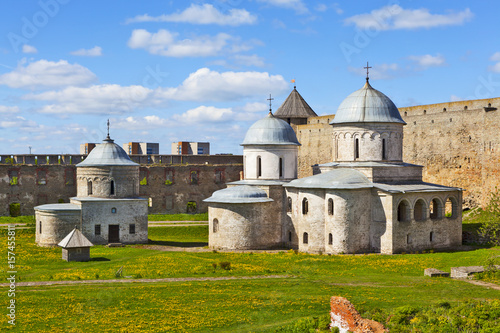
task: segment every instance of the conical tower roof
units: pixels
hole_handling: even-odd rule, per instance
[[[316,117],[317,115],[308,104],[296,89],[294,86],[294,89],[283,103],[277,110],[274,115],[279,118],[301,118]]]
[[[102,143],[98,145],[92,150],[84,161],[76,165],[78,167],[111,166],[138,166],[138,164],[132,161],[125,151],[110,138],[108,133],[108,136],[104,139]]]

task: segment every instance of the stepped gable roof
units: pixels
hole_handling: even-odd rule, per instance
[[[252,203],[271,202],[274,200],[267,197],[267,193],[256,186],[242,185],[238,185],[240,186],[229,187],[225,189],[219,190],[213,193],[212,196],[202,201],[208,202],[219,203]]]
[[[138,166],[138,164],[132,161],[122,147],[114,143],[114,141],[108,135],[101,144],[96,145],[96,146],[89,154],[85,160],[80,163],[75,166],[77,167],[105,166]]]
[[[351,189],[372,188],[373,184],[365,175],[354,169],[343,168],[339,169],[335,169],[331,171],[304,178],[294,180],[284,185],[285,187],[302,188],[325,189]]]
[[[367,78],[365,85],[360,89],[352,93],[342,102],[338,108],[334,118],[330,123],[333,125],[343,123],[375,122],[382,123],[397,123],[406,124],[402,118],[398,109],[391,99],[381,92],[372,87]]]
[[[267,116],[259,120],[252,125],[247,132],[243,142],[241,146],[252,145],[300,145],[293,129],[287,122],[274,116],[271,111]]]
[[[57,245],[64,248],[71,248],[90,247],[94,245],[76,228],[75,228]]]
[[[316,117],[317,115],[303,98],[300,94],[296,89],[295,87],[287,98],[277,110],[274,115],[279,118],[301,118]]]

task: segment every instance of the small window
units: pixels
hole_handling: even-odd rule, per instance
[[[411,242],[411,238],[410,234],[407,234],[406,239],[407,244],[410,244]]]
[[[355,159],[358,159],[359,157],[359,140],[357,137],[355,140],[355,149],[354,156],[355,154]]]
[[[46,185],[47,181],[46,172],[45,170],[38,170],[37,175],[37,184],[40,185]]]
[[[9,170],[9,183],[11,186],[18,185],[19,183],[19,174],[17,170]]]
[[[287,199],[287,206],[286,210],[288,214],[289,213],[292,211],[292,199],[293,198],[289,197]]]
[[[431,230],[430,234],[430,238],[429,236],[430,242],[432,242],[434,241],[434,234]]]
[[[174,170],[167,169],[166,172],[166,176],[165,185],[172,185],[174,182]]]
[[[87,183],[87,189],[88,195],[92,195],[93,191],[92,186],[92,182],[90,179]]]
[[[308,244],[308,234],[309,233],[305,232],[303,234],[303,244]]]
[[[129,227],[129,234],[135,234],[136,230],[135,228],[135,224],[130,224]]]
[[[101,226],[100,224],[96,224],[94,228],[94,233],[96,236],[100,236],[101,234]]]
[[[302,214],[305,215],[308,213],[308,202],[307,198],[304,198],[302,202]]]
[[[386,144],[386,139],[384,139],[386,138],[382,139],[382,159],[385,160],[387,159]]]
[[[149,207],[153,207],[153,200],[150,196],[148,200],[148,205]]]
[[[333,244],[333,237],[332,233],[329,233],[328,240],[328,244],[331,245]]]
[[[198,171],[194,170],[190,172],[190,183],[193,185],[198,185],[199,183],[199,176]]]
[[[76,251],[77,254],[81,254],[82,250],[81,248],[77,248]]]
[[[289,231],[288,236],[288,241],[291,242],[292,240],[292,233],[293,232]]]
[[[224,171],[222,170],[215,170],[215,183],[218,184],[223,183],[224,181]]]
[[[328,214],[330,215],[334,215],[334,203],[332,198],[329,198],[328,201]]]
[[[279,178],[282,178],[283,176],[283,158],[280,157],[279,160]]]
[[[115,185],[114,180],[111,180],[110,185],[110,195],[114,195],[115,193]]]
[[[113,207],[111,210],[111,213],[115,214],[117,211],[117,209]]]
[[[41,235],[42,231],[42,221],[39,221],[39,232]]]
[[[219,229],[219,223],[218,219],[215,218],[213,221],[213,233],[217,233]]]
[[[257,177],[261,177],[262,175],[262,163],[261,158],[259,155],[257,158]]]

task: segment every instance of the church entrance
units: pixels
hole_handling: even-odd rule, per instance
[[[111,243],[118,243],[120,242],[119,233],[119,225],[109,225],[108,234],[108,242]]]

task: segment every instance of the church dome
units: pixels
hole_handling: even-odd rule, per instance
[[[229,187],[225,189],[219,190],[213,193],[211,197],[204,200],[205,202],[222,203],[249,203],[270,202],[274,200],[268,198],[267,193],[259,188],[254,186],[244,185]]]
[[[373,88],[367,80],[364,86],[360,89],[350,94],[339,106],[333,120],[330,124],[369,122],[382,123],[395,123],[406,124],[401,117],[398,109],[391,99],[381,92]]]
[[[241,146],[252,145],[301,145],[298,141],[295,133],[291,126],[286,122],[284,120],[277,118],[270,112],[265,118],[259,120],[252,125],[247,132],[243,142]]]
[[[84,161],[76,165],[78,167],[106,166],[138,166],[138,164],[130,160],[130,159],[126,152],[119,145],[115,144],[113,140],[108,136],[102,143],[98,145],[92,150]]]

